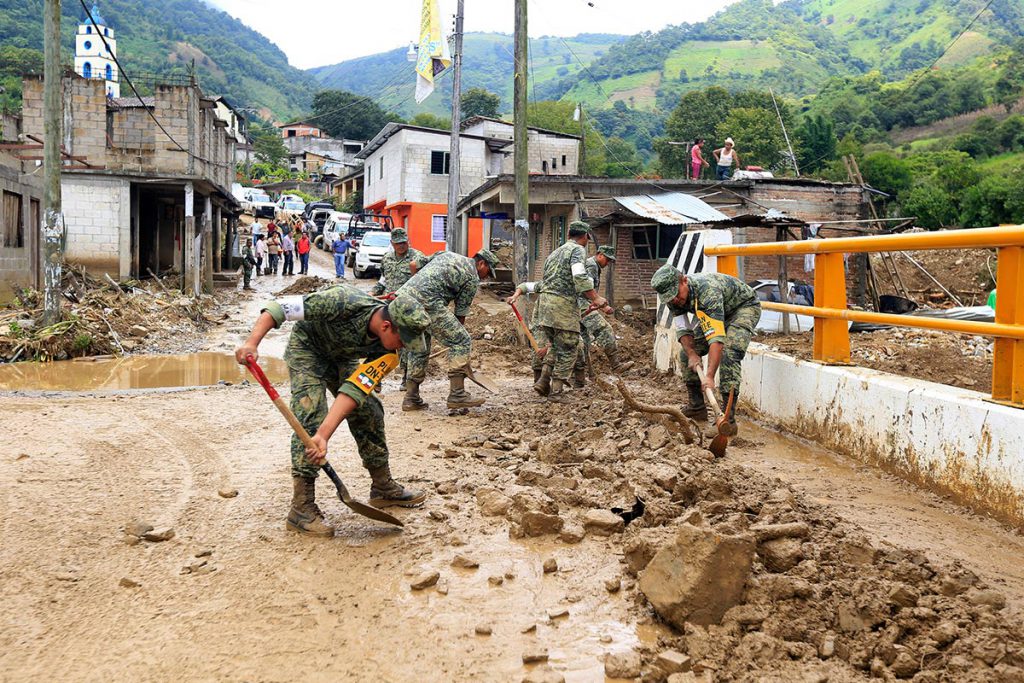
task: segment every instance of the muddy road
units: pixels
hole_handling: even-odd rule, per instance
[[[324,477],[318,483],[319,501],[338,531],[334,540],[300,538],[283,529],[290,493],[287,426],[259,388],[236,383],[182,391],[4,394],[0,400],[6,420],[0,446],[0,680],[317,680],[516,681],[525,680],[605,681],[605,656],[641,654],[647,680],[664,680],[651,666],[660,651],[686,645],[651,610],[630,570],[630,545],[640,525],[670,527],[679,511],[637,519],[622,533],[581,526],[587,510],[633,502],[633,494],[650,495],[660,511],[673,507],[667,493],[649,493],[642,472],[666,461],[714,468],[748,499],[792,484],[796,512],[858,528],[873,545],[923,551],[941,576],[947,567],[960,567],[1007,597],[1009,605],[988,616],[962,608],[963,639],[976,622],[998,634],[1003,620],[1019,618],[1024,599],[1021,537],[906,485],[752,427],[730,451],[730,463],[706,465],[697,451],[663,444],[650,454],[655,436],[637,417],[616,413],[592,386],[566,406],[549,406],[534,397],[513,353],[481,357],[483,368],[501,382],[502,393],[468,416],[449,417],[443,405],[448,382],[435,370],[422,391],[431,408],[423,413],[401,413],[396,381],[388,380],[383,395],[395,477],[432,494],[420,510],[393,509],[407,524],[401,532],[353,515],[332,495]],[[850,636],[850,663],[806,653],[750,663],[748,677],[731,671],[724,655],[689,644],[705,680],[862,680],[871,674],[856,657],[864,636]],[[257,279],[257,295],[239,295],[227,321],[201,344],[206,351],[230,351],[250,325],[264,296],[289,284],[284,277]],[[520,538],[526,522],[488,489],[516,496],[550,495],[558,504],[559,531]],[[591,431],[593,464],[545,465],[538,470],[536,443],[576,429]],[[332,462],[354,495],[366,497],[370,484],[344,428],[331,443]],[[1012,680],[976,677],[972,661],[928,680]],[[480,316],[497,328],[504,320],[502,308],[481,297]],[[669,398],[677,388],[671,379],[660,389],[642,372],[629,380]],[[286,330],[273,333],[262,348],[269,357],[282,354]],[[697,497],[700,510],[717,525],[723,502]],[[329,275],[326,253],[314,251],[313,274]],[[435,571],[437,583],[419,591],[410,586]],[[621,469],[607,454],[631,453]],[[722,527],[741,523],[723,511]],[[1006,651],[985,672],[1007,663]],[[151,526],[150,540],[131,535]],[[933,611],[956,608],[935,602]]]

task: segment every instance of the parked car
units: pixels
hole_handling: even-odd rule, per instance
[[[329,208],[315,209],[306,219],[314,224],[315,228],[310,236],[310,240],[315,240],[322,235],[327,221],[331,214],[336,212]]]
[[[302,216],[305,209],[305,203],[300,199],[296,198],[292,195],[284,195],[278,201],[276,205],[276,216],[278,220],[292,221],[297,217]]]
[[[276,206],[267,193],[262,189],[249,187],[242,190],[243,196],[242,206],[243,210],[257,218],[263,217],[270,218],[274,218],[275,214]]]
[[[346,265],[354,267],[355,261],[360,245],[361,239],[366,232],[375,230],[389,232],[393,229],[393,220],[390,215],[382,214],[355,214],[350,219],[346,234],[353,247],[349,252],[349,256],[346,260]]]
[[[781,302],[781,297],[777,280],[756,280],[749,283],[760,301],[768,301]],[[755,329],[769,333],[781,333],[783,329],[783,313],[762,309],[762,314]],[[791,332],[803,332],[814,329],[814,317],[796,314],[789,314]],[[790,282],[789,303],[797,305],[813,306],[813,300],[809,300],[805,295],[797,292],[794,284]]]
[[[320,201],[309,202],[304,210],[303,217],[305,219],[310,219],[313,213],[318,210],[325,210],[330,211],[334,210],[334,206],[330,201]]]
[[[338,236],[346,234],[351,217],[351,214],[335,211],[331,211],[325,221],[321,239],[319,243],[320,248],[326,251],[330,251],[332,243]]]
[[[386,231],[372,230],[363,233],[354,257],[354,264],[353,271],[356,278],[365,278],[375,273],[379,274],[382,260],[385,254],[391,249],[390,232]]]

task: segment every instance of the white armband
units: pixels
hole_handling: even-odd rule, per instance
[[[575,263],[571,265],[571,274],[575,277],[579,277],[586,276],[586,269],[585,264],[581,263]]]
[[[537,283],[535,282],[527,282],[523,284],[524,289],[526,294],[531,294],[536,291]]]
[[[285,320],[292,321],[299,321],[304,320],[304,305],[302,296],[291,296],[278,299],[278,302],[281,306],[285,315]]]

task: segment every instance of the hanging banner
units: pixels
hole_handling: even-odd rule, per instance
[[[439,4],[437,0],[424,0],[421,18],[421,29],[416,67],[416,88],[415,99],[418,104],[428,97],[434,90],[434,82],[436,77],[452,64],[447,41],[444,36],[441,29]]]

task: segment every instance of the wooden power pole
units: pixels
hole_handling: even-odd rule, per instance
[[[61,319],[60,289],[63,256],[62,247],[64,232],[61,191],[62,141],[62,71],[60,61],[61,25],[61,0],[46,0],[44,23],[44,178],[44,210],[43,225],[33,229],[42,228],[43,246],[43,279],[44,297],[43,324],[48,327]]]
[[[457,214],[457,208],[461,189],[460,168],[461,92],[464,10],[464,0],[458,0],[455,22],[453,70],[452,111],[450,145],[447,232],[447,250],[464,254],[468,248],[468,240],[462,240],[462,226]]]
[[[527,0],[515,0],[514,77],[514,143],[515,167],[514,248],[514,280],[517,284],[528,281],[529,227],[529,174],[527,112],[528,35],[527,30]]]

